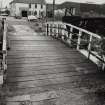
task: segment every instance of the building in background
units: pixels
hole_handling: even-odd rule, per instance
[[[91,17],[103,17],[101,16],[105,17],[105,4],[99,4],[101,5],[97,4],[87,3],[83,3],[69,2],[65,2],[61,4],[56,4],[55,7],[55,12],[58,11],[59,13],[59,10],[62,11],[61,14],[63,13],[64,15],[63,11],[64,13],[64,9],[66,14],[67,13],[68,16],[72,15],[76,16]],[[53,12],[53,4],[47,4],[47,16],[50,17],[52,16]],[[70,13],[71,11],[71,15]]]
[[[9,16],[10,14],[10,12],[8,8],[6,6],[5,8],[1,8],[0,11],[0,15],[3,16]]]
[[[11,16],[18,16],[27,17],[29,15],[34,15],[38,17],[39,19],[39,17],[43,17],[46,16],[46,1],[44,0],[12,0],[14,1],[10,2],[10,10]]]
[[[73,15],[80,15],[80,4],[79,3],[71,2],[65,2],[61,4],[56,4],[55,7],[55,12],[57,12],[58,11],[59,12],[60,10],[61,14],[65,14],[66,9],[70,9],[70,11],[71,11]],[[53,10],[53,5],[51,4],[47,4],[47,16],[50,17],[51,17],[53,13],[52,14]],[[57,13],[55,13],[55,14],[56,14]]]

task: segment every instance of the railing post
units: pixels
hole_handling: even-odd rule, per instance
[[[92,39],[92,35],[90,35],[89,43],[88,48],[88,60],[90,58],[91,46]]]
[[[58,32],[57,39],[59,36],[59,23],[58,26]]]
[[[3,66],[3,62],[2,60],[1,64],[0,77],[0,87],[2,87],[3,83],[3,73],[4,71]]]
[[[62,25],[59,25],[59,36],[58,36],[61,40],[62,36]]]
[[[77,50],[81,49],[80,48],[81,38],[82,32],[83,31],[79,30],[78,39],[77,46]]]
[[[4,31],[4,26],[5,18],[2,18],[2,27]]]
[[[64,40],[64,39],[66,31],[65,25],[63,25],[63,28],[61,38],[63,42]]]
[[[3,83],[3,69],[0,74],[0,87],[2,87]]]
[[[49,36],[49,24],[47,24],[47,36]]]
[[[7,79],[6,78],[6,74],[7,66],[7,26],[6,21],[4,21],[4,25],[3,36],[3,43],[2,47],[3,57],[2,62],[3,76],[3,80]],[[6,20],[6,19],[5,18],[5,20]]]
[[[3,44],[4,40],[4,36],[5,32],[4,33],[5,29],[5,25],[4,27],[5,23],[5,19],[3,17],[2,19],[2,38],[3,36],[2,43],[2,60],[1,64],[0,77],[0,88],[3,84],[4,73],[5,67],[4,69],[5,64],[4,59],[5,56],[4,55],[5,51],[3,50],[4,48],[3,49],[4,45],[3,47],[4,42]],[[5,45],[6,47],[6,42]]]
[[[104,72],[105,68],[105,63],[103,63],[102,65],[102,69]],[[105,61],[105,56],[103,54],[103,61]]]
[[[58,35],[59,31],[59,24],[57,24],[56,27],[56,38],[58,38],[58,37],[59,33]]]
[[[56,39],[57,33],[57,25],[55,23],[54,30],[54,36]]]
[[[50,36],[54,35],[53,34],[53,26],[54,25],[50,24]]]
[[[56,38],[57,28],[56,23],[54,26],[54,38]]]
[[[72,38],[73,27],[70,28],[69,40],[70,41],[69,43],[71,46]]]

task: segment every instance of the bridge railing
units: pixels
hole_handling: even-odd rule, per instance
[[[6,20],[5,17],[2,21],[2,38],[1,51],[1,65],[0,78],[0,85],[3,85],[4,81],[6,78],[7,62],[7,27]]]
[[[101,53],[102,51],[101,46],[101,42],[102,38],[97,34],[93,33],[81,28],[74,26],[75,25],[59,22],[47,22],[46,25],[46,32],[48,36],[51,36],[57,39],[59,39],[63,42],[70,46],[70,47],[75,48],[83,54],[89,59],[91,60],[98,65],[98,67],[104,70],[105,68],[105,56]]]

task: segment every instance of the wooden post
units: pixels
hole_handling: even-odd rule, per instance
[[[56,26],[56,38],[58,38],[58,23]]]
[[[7,50],[7,34],[6,36],[7,32],[7,26],[4,20],[4,26],[3,39],[3,48],[2,46],[3,56],[4,67],[4,71],[6,68],[6,62]]]
[[[69,42],[70,40],[69,44],[71,45],[72,40],[72,36],[73,28],[72,26],[70,29]]]
[[[3,80],[5,76],[6,78],[6,74],[5,75],[4,73],[6,73],[7,68],[7,25],[5,20],[7,19],[4,19],[4,24],[3,37],[3,43],[2,47],[3,57],[2,64],[3,68],[2,66],[3,72],[3,78]]]
[[[58,24],[56,24],[56,39],[58,36]]]
[[[49,24],[49,34],[51,37],[51,24]]]
[[[58,29],[57,34],[57,39],[59,36],[59,23],[58,26],[57,31]]]
[[[88,60],[90,58],[91,46],[92,39],[92,35],[90,35],[89,43],[88,48]]]
[[[105,71],[105,63],[103,63],[102,66],[102,70]],[[103,61],[105,61],[105,56],[103,54]]]
[[[53,34],[53,24],[50,24],[50,36],[53,36],[54,32]]]
[[[47,24],[47,36],[49,36],[49,24]]]
[[[63,26],[61,37],[61,38],[64,42],[64,38],[65,32],[64,27]]]
[[[77,50],[81,49],[80,48],[81,38],[82,32],[83,31],[79,30],[78,39],[77,46]]]
[[[54,28],[54,36],[56,39],[57,35],[57,25],[55,23]]]
[[[1,71],[0,76],[0,88],[3,84],[3,73]]]
[[[59,25],[59,37],[61,40],[62,32],[62,27],[63,26]]]

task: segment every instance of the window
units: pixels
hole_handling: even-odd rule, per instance
[[[29,4],[29,8],[31,8],[31,4]]]
[[[35,10],[34,15],[37,15],[37,11],[36,12]]]
[[[71,6],[70,11],[72,14],[73,15],[75,15],[76,8],[72,7]]]
[[[37,8],[37,4],[35,4],[35,8]]]
[[[45,17],[44,16],[44,12],[42,10],[41,14],[41,18]]]
[[[41,5],[41,9],[43,9],[43,5]]]
[[[41,16],[43,17],[43,12],[41,12]]]

